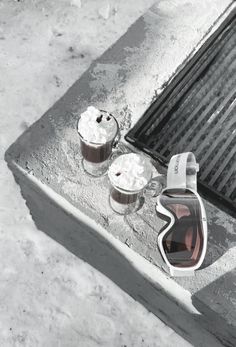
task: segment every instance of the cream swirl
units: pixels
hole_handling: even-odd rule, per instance
[[[152,165],[149,159],[141,155],[133,153],[128,153],[130,154],[125,154],[120,156],[114,160],[109,169],[108,174],[109,178],[111,182],[116,188],[121,189],[128,191],[138,191],[144,188],[150,180],[152,176]]]
[[[117,132],[117,123],[113,116],[106,112],[98,110],[98,109],[92,106],[89,106],[86,111],[81,114],[78,124],[78,131],[80,135],[84,141],[93,143],[98,144],[104,144],[112,140],[115,136]]]

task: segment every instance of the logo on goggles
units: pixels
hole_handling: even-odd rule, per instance
[[[174,169],[174,173],[177,174],[178,174],[179,164],[181,156],[179,154],[176,158],[176,163]]]

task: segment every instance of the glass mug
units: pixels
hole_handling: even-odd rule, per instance
[[[110,182],[110,187],[109,202],[112,209],[118,214],[125,215],[132,213],[139,209],[141,204],[141,199],[145,194],[155,196],[159,194],[162,189],[162,185],[158,178],[153,176],[153,166],[150,160],[143,155],[132,153],[123,154],[114,160],[108,171],[108,175]]]
[[[78,132],[80,140],[80,144],[81,152],[83,157],[82,162],[83,169],[89,174],[93,176],[98,177],[106,173],[110,162],[111,155],[113,150],[119,142],[120,136],[119,126],[117,121],[114,116],[107,112],[108,111],[99,110],[90,105],[84,113],[82,113],[78,122]]]

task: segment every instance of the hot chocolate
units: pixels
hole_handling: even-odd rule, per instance
[[[85,170],[94,175],[99,175],[104,172],[107,168],[107,162],[112,152],[115,137],[117,136],[119,128],[116,119],[110,114],[104,111],[101,111],[90,105],[85,112],[81,114],[78,124],[78,132],[80,137],[81,151],[84,159],[83,163]]]
[[[108,174],[111,183],[110,198],[110,203],[112,208],[117,212],[121,214],[129,213],[136,209],[138,205],[139,201],[140,194],[152,178],[152,165],[150,161],[145,157],[138,154],[130,153],[119,156],[112,164],[109,169]]]

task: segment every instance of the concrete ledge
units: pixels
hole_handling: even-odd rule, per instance
[[[136,300],[140,302],[149,310],[155,314],[189,341],[195,346],[222,346],[217,338],[208,332],[209,324],[204,327],[201,324],[203,317],[200,312],[196,309],[192,303],[191,294],[185,290],[167,275],[128,247],[122,242],[118,240],[99,225],[92,220],[47,186],[39,181],[16,165],[11,168],[15,171],[17,180],[20,185],[23,197],[25,198],[37,227],[45,232],[51,237],[61,244],[74,254],[89,263],[112,280],[120,287],[132,296]],[[227,341],[231,337],[228,328],[225,332]],[[225,345],[231,346],[230,342]]]
[[[236,318],[235,267],[236,253],[235,220],[210,204],[206,202],[209,225],[209,243],[208,252],[204,266],[197,274],[195,278],[180,278],[170,279],[165,272],[165,266],[157,248],[156,235],[162,224],[154,212],[155,200],[150,197],[139,212],[131,217],[131,225],[111,210],[108,203],[108,177],[94,179],[87,176],[81,168],[81,157],[76,126],[78,115],[90,104],[110,111],[118,118],[123,136],[140,117],[150,104],[216,28],[220,25],[234,5],[230,0],[205,0],[199,4],[192,0],[183,4],[179,1],[160,1],[135,23],[122,38],[99,59],[92,64],[90,68],[46,114],[20,137],[14,145],[7,151],[6,159],[20,186],[37,226],[74,253],[93,265],[183,335],[196,346],[219,346],[218,339],[227,346],[234,346],[236,342]]]

